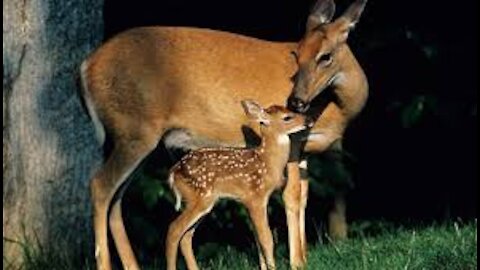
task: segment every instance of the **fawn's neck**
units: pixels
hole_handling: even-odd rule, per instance
[[[290,152],[290,139],[287,134],[280,134],[269,131],[261,127],[262,141],[261,145],[257,147],[257,150],[260,154],[266,165],[268,173],[273,181],[280,181],[283,176],[284,169],[288,161]]]

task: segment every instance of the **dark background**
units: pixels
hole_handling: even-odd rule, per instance
[[[478,1],[449,1],[419,0],[389,1],[371,0],[349,41],[350,46],[366,73],[370,84],[370,99],[364,111],[347,132],[345,149],[351,156],[348,167],[356,186],[348,195],[350,221],[382,219],[398,223],[412,222],[417,223],[439,222],[459,218],[467,220],[477,217],[477,143]],[[295,41],[302,37],[305,23],[312,1],[246,0],[241,1],[145,0],[130,1],[122,0],[108,0],[105,6],[105,29],[107,38],[130,27],[148,25],[195,26],[228,31],[270,40]],[[150,209],[150,218],[160,231],[165,229],[165,220],[170,221],[174,214],[171,206],[161,199],[153,200],[154,195],[139,191],[150,184],[142,184],[134,190],[150,198],[150,207],[139,206],[135,211]],[[321,226],[326,203],[318,190],[309,201],[309,232]],[[223,238],[238,242],[247,237],[238,228]],[[219,233],[221,228],[231,229],[231,224],[227,226],[215,225],[214,218],[207,222],[206,229]],[[337,1],[337,15],[344,11],[350,1]],[[143,204],[133,190],[129,200],[131,204]],[[156,164],[166,158],[160,152],[154,160]],[[217,212],[217,220],[233,218]],[[161,232],[151,243],[164,240]],[[133,225],[141,217],[130,214]],[[282,220],[281,213],[277,211],[278,220]]]

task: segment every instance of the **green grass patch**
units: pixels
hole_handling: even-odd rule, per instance
[[[358,236],[346,241],[338,243],[326,243],[310,247],[309,252],[308,269],[361,270],[374,270],[378,269],[399,270],[417,269],[446,270],[462,270],[477,269],[477,231],[476,224],[465,225],[461,226],[456,223],[452,225],[435,226],[417,230],[409,229],[392,229],[384,228],[382,232],[375,236]],[[203,269],[247,270],[256,269],[257,263],[255,258],[229,248],[219,252],[216,257],[208,262],[203,262]],[[288,269],[287,254],[285,248],[280,247],[277,253],[276,259],[279,269]]]
[[[464,270],[477,269],[477,223],[463,224],[455,223],[447,225],[436,225],[417,229],[393,227],[384,223],[357,223],[352,226],[352,238],[346,241],[334,243],[329,241],[310,246],[309,253],[308,269],[347,270],[384,270],[406,270],[410,269],[441,270]],[[247,270],[258,269],[256,250],[241,251],[234,248],[212,244],[202,246],[196,250],[197,256],[202,269],[207,270]],[[47,253],[28,245],[24,245],[25,264],[22,269],[28,270],[59,269],[95,269],[91,259],[76,259],[72,265],[71,258],[66,258],[64,254],[57,254]],[[276,245],[276,262],[279,270],[288,269],[288,252],[285,244]],[[142,267],[144,269],[164,269],[164,261],[162,257],[151,265]],[[179,262],[179,269],[184,269],[183,265]]]
[[[311,269],[400,269],[464,270],[477,268],[477,226],[471,225],[460,227],[456,222],[454,225],[448,226],[433,227],[417,230],[397,230],[379,235],[375,237],[356,238],[345,242],[312,248],[309,264]]]

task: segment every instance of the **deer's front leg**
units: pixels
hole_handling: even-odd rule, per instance
[[[289,162],[287,165],[288,180],[283,194],[283,198],[285,205],[288,231],[290,263],[292,269],[303,268],[305,263],[302,253],[302,249],[300,227],[300,217],[301,195],[300,173],[299,169],[298,162]]]
[[[328,215],[328,221],[329,225],[328,228],[329,236],[334,240],[343,240],[347,238],[348,233],[348,226],[346,216],[346,206],[345,195],[342,193],[337,193],[334,199],[333,206]]]
[[[305,148],[305,152],[316,153],[324,153],[331,162],[342,162],[341,157],[342,156],[337,154],[343,151],[342,138],[339,133],[323,134],[318,133],[309,136]],[[346,239],[347,237],[348,226],[346,216],[346,209],[345,190],[341,191],[337,191],[334,198],[333,205],[328,214],[328,233],[331,238],[335,240],[339,240]]]
[[[301,193],[299,216],[300,243],[301,245],[302,257],[305,262],[307,261],[308,244],[307,239],[305,228],[305,214],[307,205],[308,195],[308,190],[309,184],[308,179],[306,176],[307,165],[307,161],[303,160],[299,165],[300,170],[302,174],[301,175],[301,179],[300,183]]]

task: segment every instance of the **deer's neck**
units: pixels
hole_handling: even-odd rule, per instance
[[[363,108],[368,98],[368,84],[367,79],[361,67],[353,55],[348,46],[343,47],[345,51],[344,68],[338,74],[334,82],[335,92],[338,98],[342,113],[348,121],[358,115]]]
[[[290,140],[287,134],[282,135],[274,134],[264,130],[261,130],[262,134],[262,143],[257,149],[259,152],[266,165],[268,173],[271,177],[272,181],[280,181],[283,176],[284,169],[288,161],[290,152]]]

